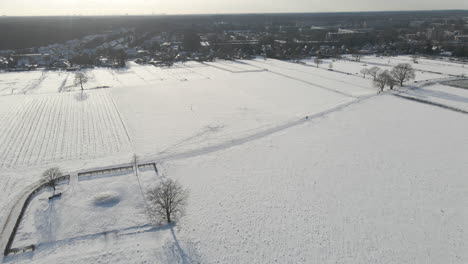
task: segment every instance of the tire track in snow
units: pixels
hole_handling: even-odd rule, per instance
[[[30,160],[33,153],[36,150],[40,151],[47,138],[47,131],[42,129],[38,129],[34,128],[34,132],[31,137],[24,154],[19,153],[19,155],[13,164],[13,168],[17,164],[19,160],[19,156],[21,156],[21,162],[26,163]],[[45,114],[41,114],[39,118],[38,123],[41,127],[44,123],[48,124],[53,116],[51,113],[53,111],[53,107],[51,103],[48,103],[48,98],[44,108],[45,110]],[[35,145],[39,143],[39,149]],[[37,140],[41,137],[42,139]],[[45,120],[47,117],[47,121]]]
[[[18,104],[0,117],[3,122],[0,126],[0,167],[18,167],[36,165],[42,163],[46,164],[57,160],[86,159],[94,158],[104,155],[126,151],[131,149],[131,141],[129,133],[110,93],[97,91],[86,101],[76,101],[74,97],[75,93],[51,95],[36,95],[29,97],[25,101]]]
[[[21,108],[27,108],[23,111],[20,110],[22,109],[18,109],[18,112],[9,120],[13,120],[13,122],[6,125],[7,131],[3,132],[4,136],[2,140],[1,142],[0,140],[0,157],[3,157],[5,153],[7,146],[11,143],[12,139],[11,138],[17,129],[17,127],[21,125],[23,121],[23,120],[29,113],[33,111],[33,105],[38,102],[33,100],[32,102],[25,101],[22,105],[21,103]],[[3,149],[2,151],[2,147],[3,145]]]
[[[18,122],[18,118],[17,117],[20,113],[20,111],[24,104],[24,101],[20,102],[22,103],[16,104],[16,107],[11,108],[9,112],[3,115],[1,121],[0,119],[0,146],[2,146],[7,138],[7,134],[11,131],[12,126],[12,122]],[[1,125],[4,124],[3,128]]]
[[[308,81],[302,79],[297,77],[292,76],[269,69],[267,69],[268,71],[269,72],[283,77],[297,81],[329,91],[335,93],[348,97],[356,98],[360,98],[359,97],[349,94],[342,92],[338,90],[332,89],[328,87],[318,84]],[[267,63],[261,62],[259,62],[267,65],[271,67],[282,68],[286,70],[292,71],[296,71],[298,70],[276,66]],[[300,72],[302,71],[297,71]]]
[[[24,138],[23,140],[23,144],[20,143],[22,138],[27,134],[25,133],[30,133],[31,125],[31,120],[37,120],[37,116],[39,112],[37,109],[38,107],[41,108],[45,101],[35,98],[34,102],[36,103],[32,108],[31,106],[31,111],[35,111],[32,115],[28,113],[24,115],[21,119],[20,129],[15,129],[11,132],[15,133],[16,132],[15,136],[9,142],[8,146],[0,156],[2,156],[5,158],[3,162],[1,167],[7,166],[7,159],[8,153],[11,153],[11,151],[16,151],[10,155],[16,156],[17,149],[13,146],[21,146],[20,149],[24,146]],[[11,156],[9,160],[11,163]],[[33,118],[30,117],[33,116]]]
[[[313,86],[327,90],[347,97],[358,98],[358,97],[352,95],[336,90],[330,88],[314,83],[300,79],[296,77],[294,77],[281,73],[274,71],[269,70],[269,72],[273,73],[274,74],[280,75],[280,76],[294,80],[308,84]]]
[[[303,118],[296,120],[290,121],[280,125],[255,133],[246,136],[205,147],[180,153],[171,154],[163,156],[160,155],[150,156],[143,162],[149,161],[153,161],[157,163],[161,162],[181,159],[193,157],[202,155],[226,149],[259,139],[276,133],[287,129],[293,127],[300,125],[313,120],[319,118],[323,117],[331,113],[339,111],[352,105],[360,103],[371,98],[375,97],[377,95],[368,95],[356,99],[347,103],[342,104],[327,110],[308,116],[308,118]]]
[[[28,120],[27,125],[27,132],[20,138],[22,143],[20,143],[20,147],[17,154],[15,151],[15,156],[13,162],[8,166],[15,166],[19,158],[20,158],[24,148],[26,147],[26,152],[28,147],[33,143],[34,143],[33,139],[37,136],[37,133],[35,133],[35,129],[44,122],[45,116],[44,112],[49,106],[48,101],[49,103],[49,98],[45,99],[47,100],[41,100],[42,102],[31,123],[31,119]],[[40,129],[39,132],[41,131]]]
[[[467,114],[468,114],[468,111],[458,108],[443,104],[434,102],[433,101],[421,99],[414,96],[409,95],[395,94],[391,94],[394,96],[408,100],[413,101],[420,103],[434,106],[460,113]]]
[[[116,111],[121,122],[126,134],[128,141],[131,142],[131,138],[129,133],[127,127],[117,106],[114,99],[113,99],[112,95],[109,94],[109,97],[114,107],[115,111]]]
[[[61,109],[66,109],[67,105],[67,97],[61,97],[59,111],[59,116],[57,119],[57,124],[56,128],[54,132],[56,136],[51,145],[50,146],[50,150],[49,148],[50,153],[53,153],[52,159],[56,160],[58,159],[57,155],[57,151],[59,143],[63,141],[64,132],[61,127],[65,120],[64,115],[67,113]],[[38,157],[38,159],[36,162],[38,164],[43,157]]]
[[[64,79],[59,88],[58,91],[60,93],[64,92],[64,90],[63,90],[67,82],[70,75],[68,73],[65,79]]]
[[[24,88],[23,89],[22,93],[27,94],[28,92],[30,93],[35,89],[46,79],[48,75],[48,71],[42,71],[42,74],[36,82],[33,82],[29,85]]]
[[[106,123],[101,120],[104,120],[104,115],[105,109],[101,103],[96,106],[98,115],[97,118],[101,121],[97,123],[97,126],[98,130],[103,131],[103,126],[104,128],[107,126],[103,125]],[[106,144],[105,139],[106,138],[103,133],[99,133],[99,142],[101,143],[101,147],[102,146],[100,151],[107,151],[107,148]]]

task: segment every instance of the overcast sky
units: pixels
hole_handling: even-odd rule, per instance
[[[97,15],[136,14],[164,14],[223,13],[260,13],[283,12],[327,12],[350,11],[408,10],[458,9],[468,9],[468,0],[0,0],[0,15]]]

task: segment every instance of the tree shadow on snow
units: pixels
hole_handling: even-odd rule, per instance
[[[75,95],[74,97],[75,99],[76,100],[80,102],[85,101],[89,98],[89,95],[88,94],[84,92],[81,92],[76,94]]]
[[[167,260],[173,263],[181,263],[186,264],[197,263],[201,263],[196,249],[194,243],[188,242],[180,242],[176,235],[176,230],[174,230],[175,225],[171,224],[169,227],[173,239],[173,243],[170,243],[166,249],[165,253]]]

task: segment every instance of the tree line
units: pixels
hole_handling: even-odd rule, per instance
[[[392,90],[396,85],[403,86],[405,82],[415,79],[415,71],[411,64],[407,63],[403,63],[397,65],[390,70],[383,70],[376,66],[369,68],[363,68],[361,71],[361,75],[362,73],[365,79],[367,75],[373,76],[373,85],[379,89],[379,93],[383,92],[384,88],[388,86]]]

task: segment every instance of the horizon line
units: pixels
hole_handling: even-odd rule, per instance
[[[338,14],[361,13],[394,13],[417,12],[440,12],[457,11],[468,12],[468,9],[416,9],[412,10],[378,10],[356,11],[330,11],[290,12],[244,12],[227,12],[199,13],[162,13],[140,14],[105,14],[97,15],[99,14],[87,15],[79,14],[65,15],[67,14],[61,15],[10,15],[0,14],[0,18],[11,17],[131,17],[154,16],[195,16],[230,15],[282,15],[313,14]]]

